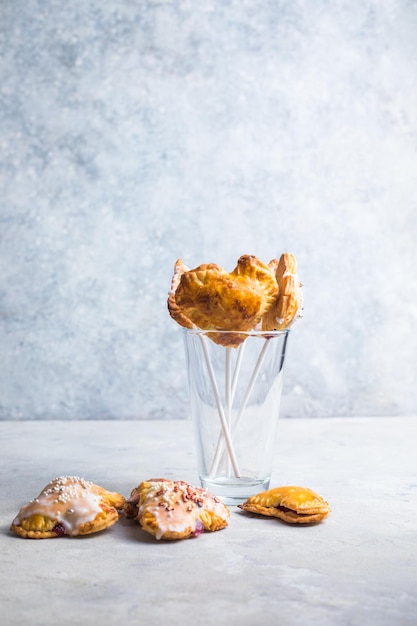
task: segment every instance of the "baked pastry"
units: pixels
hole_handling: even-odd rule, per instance
[[[168,309],[171,316],[177,323],[186,328],[195,328],[208,331],[207,335],[216,343],[229,347],[238,347],[246,338],[248,333],[254,330],[270,331],[287,329],[302,313],[303,304],[302,291],[302,283],[298,280],[296,257],[290,253],[283,253],[279,259],[273,259],[266,265],[253,255],[242,255],[231,273],[226,272],[223,268],[213,263],[199,265],[193,269],[189,269],[180,258],[175,263],[168,300]],[[243,331],[240,336],[226,331]]]
[[[271,489],[252,496],[239,506],[242,510],[267,516],[279,518],[289,523],[308,524],[312,524],[322,521],[329,514],[331,510],[328,503],[318,494],[308,488],[297,486],[284,486]]]
[[[114,524],[119,518],[118,510],[123,508],[125,498],[120,494],[109,491],[82,478],[73,476],[60,476],[51,481],[41,492],[38,497],[22,507],[11,525],[11,530],[17,535],[24,538],[39,539],[60,537],[66,535],[71,536],[91,534],[102,530]]]
[[[127,518],[135,518],[144,530],[157,539],[175,540],[188,538],[197,536],[206,530],[213,531],[219,530],[227,526],[230,515],[229,509],[212,493],[202,488],[194,487],[184,481],[173,481],[162,478],[157,478],[142,482],[132,490],[130,497],[125,504],[124,510]]]
[[[302,284],[299,280],[297,274],[297,264],[295,256],[289,253],[283,253],[279,260],[275,259],[269,262],[269,266],[274,273],[279,287],[278,295],[274,303],[266,312],[262,320],[262,331],[275,330],[282,330],[289,327],[302,313],[303,302],[302,293]]]
[[[239,259],[234,270],[230,274],[214,263],[200,265],[192,270],[185,270],[181,260],[177,261],[171,286],[171,290],[168,300],[168,308],[171,315],[180,325],[190,328],[194,327],[210,331],[251,331],[260,323],[265,313],[276,300],[278,293],[278,286],[273,270],[253,255],[243,255]],[[209,337],[218,344],[233,346],[230,334],[210,333]],[[245,339],[245,335],[237,339],[237,346]]]

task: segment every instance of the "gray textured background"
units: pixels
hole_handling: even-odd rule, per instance
[[[266,262],[287,250],[296,254],[304,286],[305,316],[294,328],[289,343],[282,416],[400,415],[417,412],[417,285],[415,280],[417,223],[417,2],[409,0],[295,1],[136,0],[1,0],[0,139],[1,143],[0,198],[0,419],[185,418],[188,406],[181,332],[165,311],[174,260],[181,256],[189,266],[213,261],[231,270],[241,253],[255,254]]]

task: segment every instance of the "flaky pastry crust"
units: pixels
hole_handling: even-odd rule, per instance
[[[184,273],[189,271],[189,268],[184,264],[182,259],[178,259],[175,264],[174,269],[174,273],[171,282],[171,286],[167,303],[169,312],[172,318],[180,325],[186,328],[192,328],[195,326],[182,311],[180,307],[177,303],[175,294],[179,284],[181,277]]]
[[[279,287],[278,295],[274,303],[267,311],[262,321],[262,330],[266,331],[271,330],[283,330],[291,326],[294,321],[301,315],[303,305],[302,292],[302,285],[298,279],[297,272],[297,264],[295,256],[289,253],[283,253],[279,260],[273,259],[269,264],[270,269],[275,272],[275,276]]]
[[[266,265],[253,255],[241,255],[233,272],[229,273],[214,263],[202,264],[190,270],[179,258],[175,264],[168,300],[168,309],[171,316],[177,323],[186,328],[207,331],[209,338],[216,343],[229,347],[238,347],[252,330],[277,331],[288,329],[297,318],[301,316],[303,306],[302,285],[297,276],[297,264],[294,254],[284,252],[279,259],[273,259]]]
[[[189,328],[194,327],[210,331],[251,331],[260,323],[265,313],[274,303],[278,294],[278,285],[274,273],[271,268],[252,255],[243,255],[239,259],[234,270],[229,273],[214,263],[200,265],[192,270],[182,271],[176,267],[181,260],[177,261],[167,307],[171,315],[181,325]],[[210,339],[223,345],[233,345],[231,335],[220,333],[210,333]],[[237,339],[237,346],[244,340],[245,335]]]
[[[11,531],[22,538],[41,539],[69,536],[86,535],[104,530],[115,523],[119,517],[118,510],[123,508],[125,499],[121,494],[109,491],[91,482],[79,477],[71,476],[61,476],[56,478],[43,488],[39,496],[22,507],[11,525]]]
[[[265,491],[250,497],[243,504],[238,505],[242,510],[270,517],[276,517],[286,522],[294,524],[313,524],[321,521],[328,516],[331,510],[329,504],[318,494],[309,488],[298,486],[281,486]]]
[[[214,531],[219,530],[227,526],[230,515],[229,509],[212,493],[202,488],[194,487],[183,481],[173,481],[161,478],[144,481],[132,490],[130,497],[126,502],[124,509],[126,517],[136,519],[142,528],[157,539],[176,540],[198,536],[203,531]]]

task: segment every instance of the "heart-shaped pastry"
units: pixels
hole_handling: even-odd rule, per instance
[[[318,494],[309,488],[298,486],[282,486],[265,491],[250,497],[242,504],[237,506],[243,510],[266,516],[279,518],[289,523],[308,524],[318,523],[328,516],[330,512],[329,504]]]
[[[205,531],[217,531],[227,526],[230,515],[229,509],[213,494],[205,489],[198,487],[194,487],[184,481],[173,481],[161,478],[141,482],[139,486],[133,489],[130,497],[126,502],[124,510],[127,518],[135,518],[143,529],[157,539],[177,540],[195,537]]]
[[[191,270],[186,270],[181,261],[177,262],[168,303],[169,313],[181,325],[189,328],[196,327],[204,330],[227,331],[251,331],[260,323],[265,313],[275,303],[278,293],[278,285],[273,270],[252,255],[243,255],[239,259],[236,267],[230,274],[216,264],[203,264]],[[225,345],[230,345],[230,337],[211,333],[210,338]]]
[[[40,539],[91,534],[105,529],[114,524],[119,518],[118,510],[124,507],[125,499],[122,495],[115,492],[111,492],[82,478],[73,476],[61,476],[56,478],[47,485],[37,497],[22,507],[11,526],[11,530],[20,537],[34,539]]]

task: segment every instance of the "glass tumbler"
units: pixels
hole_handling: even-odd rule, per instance
[[[184,329],[184,338],[190,401],[191,416],[194,427],[199,478],[202,486],[213,492],[227,504],[232,505],[241,503],[250,496],[269,488],[271,476],[277,425],[280,409],[285,355],[289,331],[204,331],[196,329]]]

